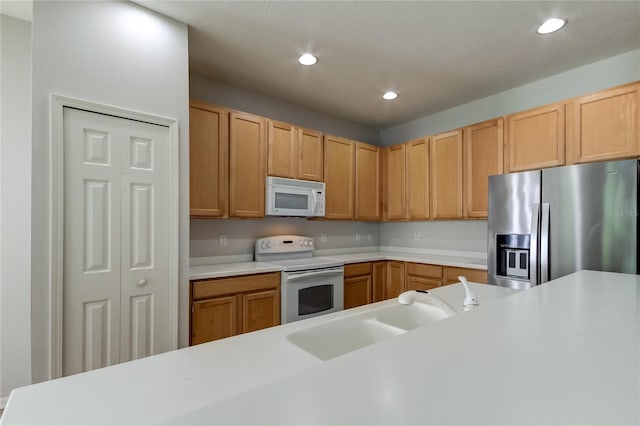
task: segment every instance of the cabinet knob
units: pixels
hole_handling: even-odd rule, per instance
[[[147,284],[147,280],[145,279],[140,279],[137,283],[138,286],[141,287]]]

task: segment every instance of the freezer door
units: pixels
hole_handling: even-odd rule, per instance
[[[548,229],[541,229],[541,282],[561,277],[582,269],[629,273],[637,273],[638,171],[638,163],[635,159],[623,161],[594,163],[558,168],[546,169],[542,171],[542,205],[548,209],[548,215],[545,219],[545,208],[543,208],[541,223],[548,222]],[[548,238],[545,243],[545,234]]]
[[[519,289],[529,288],[531,284],[531,277],[535,281],[537,270],[538,214],[541,192],[541,171],[536,171],[489,176],[488,246],[488,280],[490,284]]]

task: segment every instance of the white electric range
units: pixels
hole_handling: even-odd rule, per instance
[[[283,324],[342,310],[344,306],[343,296],[344,286],[344,271],[343,262],[321,257],[313,257],[314,242],[312,237],[285,235],[261,238],[255,241],[255,260],[279,265],[283,268],[281,276],[281,320]]]

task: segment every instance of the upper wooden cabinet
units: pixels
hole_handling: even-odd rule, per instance
[[[464,155],[463,159],[464,169],[464,216],[470,218],[488,218],[488,177],[494,175],[503,173],[503,152],[504,148],[503,125],[503,118],[488,121],[467,127],[463,130],[464,140]]]
[[[564,104],[558,103],[529,110],[507,116],[507,155],[505,166],[506,172],[515,172],[564,165],[565,161],[565,109]]]
[[[407,206],[408,216],[409,220],[425,219],[429,219],[430,215],[430,195],[429,180],[430,176],[429,153],[429,138],[422,138],[406,143],[407,155],[407,176],[406,180],[408,200]]]
[[[229,117],[229,215],[233,217],[251,217],[255,218],[264,217],[265,171],[267,149],[266,148],[266,126],[265,119],[254,115],[236,112],[230,112]]]
[[[406,205],[406,144],[400,144],[383,148],[383,192],[383,214],[384,220],[404,220],[408,219]]]
[[[634,83],[571,100],[567,105],[567,144],[568,162],[579,163],[634,157],[640,156],[640,84]]]
[[[356,142],[355,145],[355,220],[369,220],[376,221],[380,220],[380,148],[372,145]]]
[[[461,129],[432,136],[430,145],[431,219],[454,219],[463,217],[462,199],[463,195],[462,164],[463,143]]]
[[[289,124],[268,119],[268,134],[267,143],[268,149],[267,174],[270,176],[317,181],[322,181],[323,173],[323,150],[322,133],[307,129],[295,127]]]
[[[325,217],[331,219],[353,219],[354,215],[354,176],[355,158],[354,143],[348,139],[327,135],[325,135],[324,154],[324,175],[326,187],[325,206]]]
[[[323,134],[320,132],[303,128],[298,128],[298,168],[297,175],[299,179],[318,181],[323,181],[323,165],[324,161],[323,154]]]
[[[297,178],[297,133],[295,128],[289,124],[271,120],[268,120],[268,129],[267,150],[268,154],[267,169],[268,176],[275,176],[294,179]]]
[[[190,101],[190,138],[189,142],[190,156],[190,216],[195,217],[221,217],[226,215],[227,197],[228,114],[224,109],[195,101]]]

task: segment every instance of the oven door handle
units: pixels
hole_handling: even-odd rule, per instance
[[[287,273],[286,278],[286,282],[292,282],[309,278],[328,276],[332,275],[335,276],[344,274],[343,268],[336,268],[334,269],[330,269],[318,271],[301,273]]]

